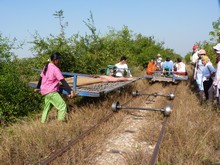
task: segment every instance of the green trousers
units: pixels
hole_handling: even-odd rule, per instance
[[[67,111],[67,106],[65,102],[58,92],[53,92],[51,93],[50,93],[46,95],[45,96],[45,101],[44,108],[42,114],[41,122],[44,123],[45,123],[47,119],[48,113],[51,109],[52,108],[52,104],[58,111],[58,116],[57,114],[58,120],[58,121],[62,121],[65,120],[65,115]]]

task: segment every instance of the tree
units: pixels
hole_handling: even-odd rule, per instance
[[[211,41],[213,41],[219,43],[220,43],[220,16],[219,19],[215,22],[212,23],[213,28],[213,32],[212,30],[209,34],[211,37]]]
[[[1,34],[0,36],[0,57],[2,61],[1,60],[0,66],[1,64],[0,70],[1,74],[0,75],[0,120],[1,124],[8,122],[15,121],[18,117],[27,115],[31,112],[38,110],[39,105],[39,97],[35,97],[32,90],[28,87],[27,86],[27,82],[25,81],[18,68],[20,67],[16,60],[16,58],[12,52],[12,49],[15,48],[14,43],[14,41],[10,41],[8,38],[4,38]]]

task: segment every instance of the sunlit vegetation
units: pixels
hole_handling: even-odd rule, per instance
[[[179,55],[172,50],[174,49],[165,48],[163,42],[157,42],[153,36],[145,36],[133,33],[126,25],[118,31],[111,27],[106,35],[102,35],[98,33],[91,13],[90,18],[84,22],[91,33],[84,36],[78,34],[74,34],[67,38],[65,34],[66,23],[63,23],[64,16],[62,11],[58,11],[53,15],[59,19],[59,23],[61,30],[58,36],[52,34],[44,38],[37,32],[33,35],[32,50],[36,57],[19,59],[11,50],[17,48],[23,45],[15,46],[15,42],[5,37],[0,32],[0,122],[1,126],[0,135],[0,159],[2,164],[38,164],[41,160],[49,155],[53,151],[77,136],[95,123],[109,112],[107,108],[114,101],[116,97],[121,98],[124,102],[128,97],[129,88],[123,95],[116,94],[102,100],[83,99],[67,100],[70,104],[74,103],[72,108],[68,115],[68,123],[57,123],[55,111],[53,111],[49,118],[50,122],[46,125],[42,125],[39,120],[39,113],[41,109],[42,97],[34,92],[27,84],[31,80],[37,80],[39,73],[32,72],[31,68],[37,68],[41,69],[47,61],[51,53],[57,51],[62,54],[62,58],[61,71],[70,72],[92,74],[100,74],[100,69],[110,64],[116,64],[122,55],[127,55],[129,67],[137,68],[135,75],[140,76],[143,63],[148,62],[151,58],[155,58],[158,52],[164,58],[169,56],[174,62]],[[205,105],[200,105],[196,96],[189,84],[184,86],[182,83],[177,92],[181,97],[174,103],[174,108],[178,109],[171,118],[163,142],[158,159],[158,164],[210,164],[220,161],[219,154],[220,147],[219,134],[219,113]],[[215,55],[212,49],[213,45],[220,41],[219,31],[220,18],[213,25],[213,31],[210,33],[211,37],[211,41],[198,41],[199,47],[205,49],[213,64],[215,64]],[[107,126],[98,130],[102,133],[93,136],[90,145],[104,139],[112,129],[118,125],[125,114],[122,113]],[[146,163],[142,150],[138,153],[130,153],[125,156],[129,164],[136,164],[135,159],[144,164]],[[80,164],[89,163],[86,159],[88,153],[82,152],[81,155],[76,155],[80,160],[74,160],[73,164]],[[190,51],[185,57],[185,61],[189,63]]]

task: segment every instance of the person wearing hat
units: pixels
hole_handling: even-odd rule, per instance
[[[156,69],[157,71],[161,71],[162,70],[162,66],[163,60],[160,54],[158,54],[157,57],[156,62],[155,60],[156,64]]]
[[[202,60],[202,56],[205,55],[206,55],[206,51],[203,49],[201,49],[198,53],[198,57],[199,57],[196,62],[195,64],[194,75],[194,81],[195,79],[199,90],[199,95],[202,100],[204,100],[205,99],[204,90],[202,79],[202,73],[205,66],[203,65]]]
[[[35,89],[35,92],[40,92],[44,97],[44,108],[42,114],[41,123],[45,123],[47,119],[48,113],[52,107],[52,104],[58,111],[58,121],[65,121],[65,115],[67,111],[67,106],[65,102],[58,92],[59,90],[59,83],[60,81],[69,94],[69,95],[72,99],[75,95],[75,94],[65,80],[59,68],[58,68],[61,58],[61,54],[57,52],[51,55],[50,59],[51,61],[46,64],[42,71],[40,75],[40,78],[38,82],[37,89]]]
[[[195,44],[192,49],[193,49],[193,53],[190,59],[191,60],[191,64],[195,67],[196,62],[199,57],[198,55],[199,51],[199,49],[198,45]]]
[[[213,82],[213,87],[215,91],[216,89],[217,103],[218,108],[220,111],[220,97],[219,93],[220,91],[220,43],[219,43],[213,47],[214,50],[216,54],[216,59],[217,65],[215,78]]]

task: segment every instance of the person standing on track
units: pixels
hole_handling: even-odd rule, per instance
[[[216,54],[216,58],[217,66],[215,78],[213,82],[213,89],[216,90],[217,104],[218,109],[220,110],[220,93],[219,95],[220,91],[220,43],[217,44],[217,45],[213,47],[214,50]]]
[[[191,57],[190,58],[192,66],[193,64],[193,70],[195,68],[196,62],[199,57],[198,55],[199,51],[199,49],[198,45],[195,44],[192,49],[193,49],[193,53]]]
[[[202,63],[202,56],[205,55],[206,55],[206,51],[202,49],[201,49],[198,54],[199,56],[199,57],[196,62],[195,66],[194,75],[194,81],[195,79],[199,90],[199,95],[201,99],[201,100],[205,100],[204,90],[202,78],[202,73],[205,66]]]
[[[40,78],[37,87],[37,89],[35,89],[35,92],[40,92],[43,96],[44,94],[44,108],[42,114],[41,122],[44,123],[46,122],[48,114],[53,105],[58,111],[58,121],[65,121],[65,115],[67,111],[67,106],[65,102],[58,92],[59,90],[59,82],[61,82],[65,89],[69,94],[70,98],[73,98],[75,95],[74,91],[72,90],[65,80],[59,68],[58,68],[61,58],[61,54],[57,52],[52,54],[50,58],[51,62],[47,62],[40,75]]]
[[[195,44],[192,49],[193,49],[193,52],[191,57],[190,58],[191,63],[192,67],[191,67],[193,71],[193,75],[192,73],[193,77],[195,76],[195,69],[197,60],[199,57],[198,53],[199,55],[199,48],[197,44]],[[194,79],[194,78],[192,78],[192,83]]]
[[[205,67],[204,68],[202,72],[202,78],[204,90],[205,95],[206,99],[206,100],[210,101],[207,103],[210,105],[212,105],[213,99],[213,93],[214,93],[212,89],[213,87],[212,88],[213,81],[215,74],[216,71],[209,59],[208,56],[204,55],[202,58],[202,62]]]

